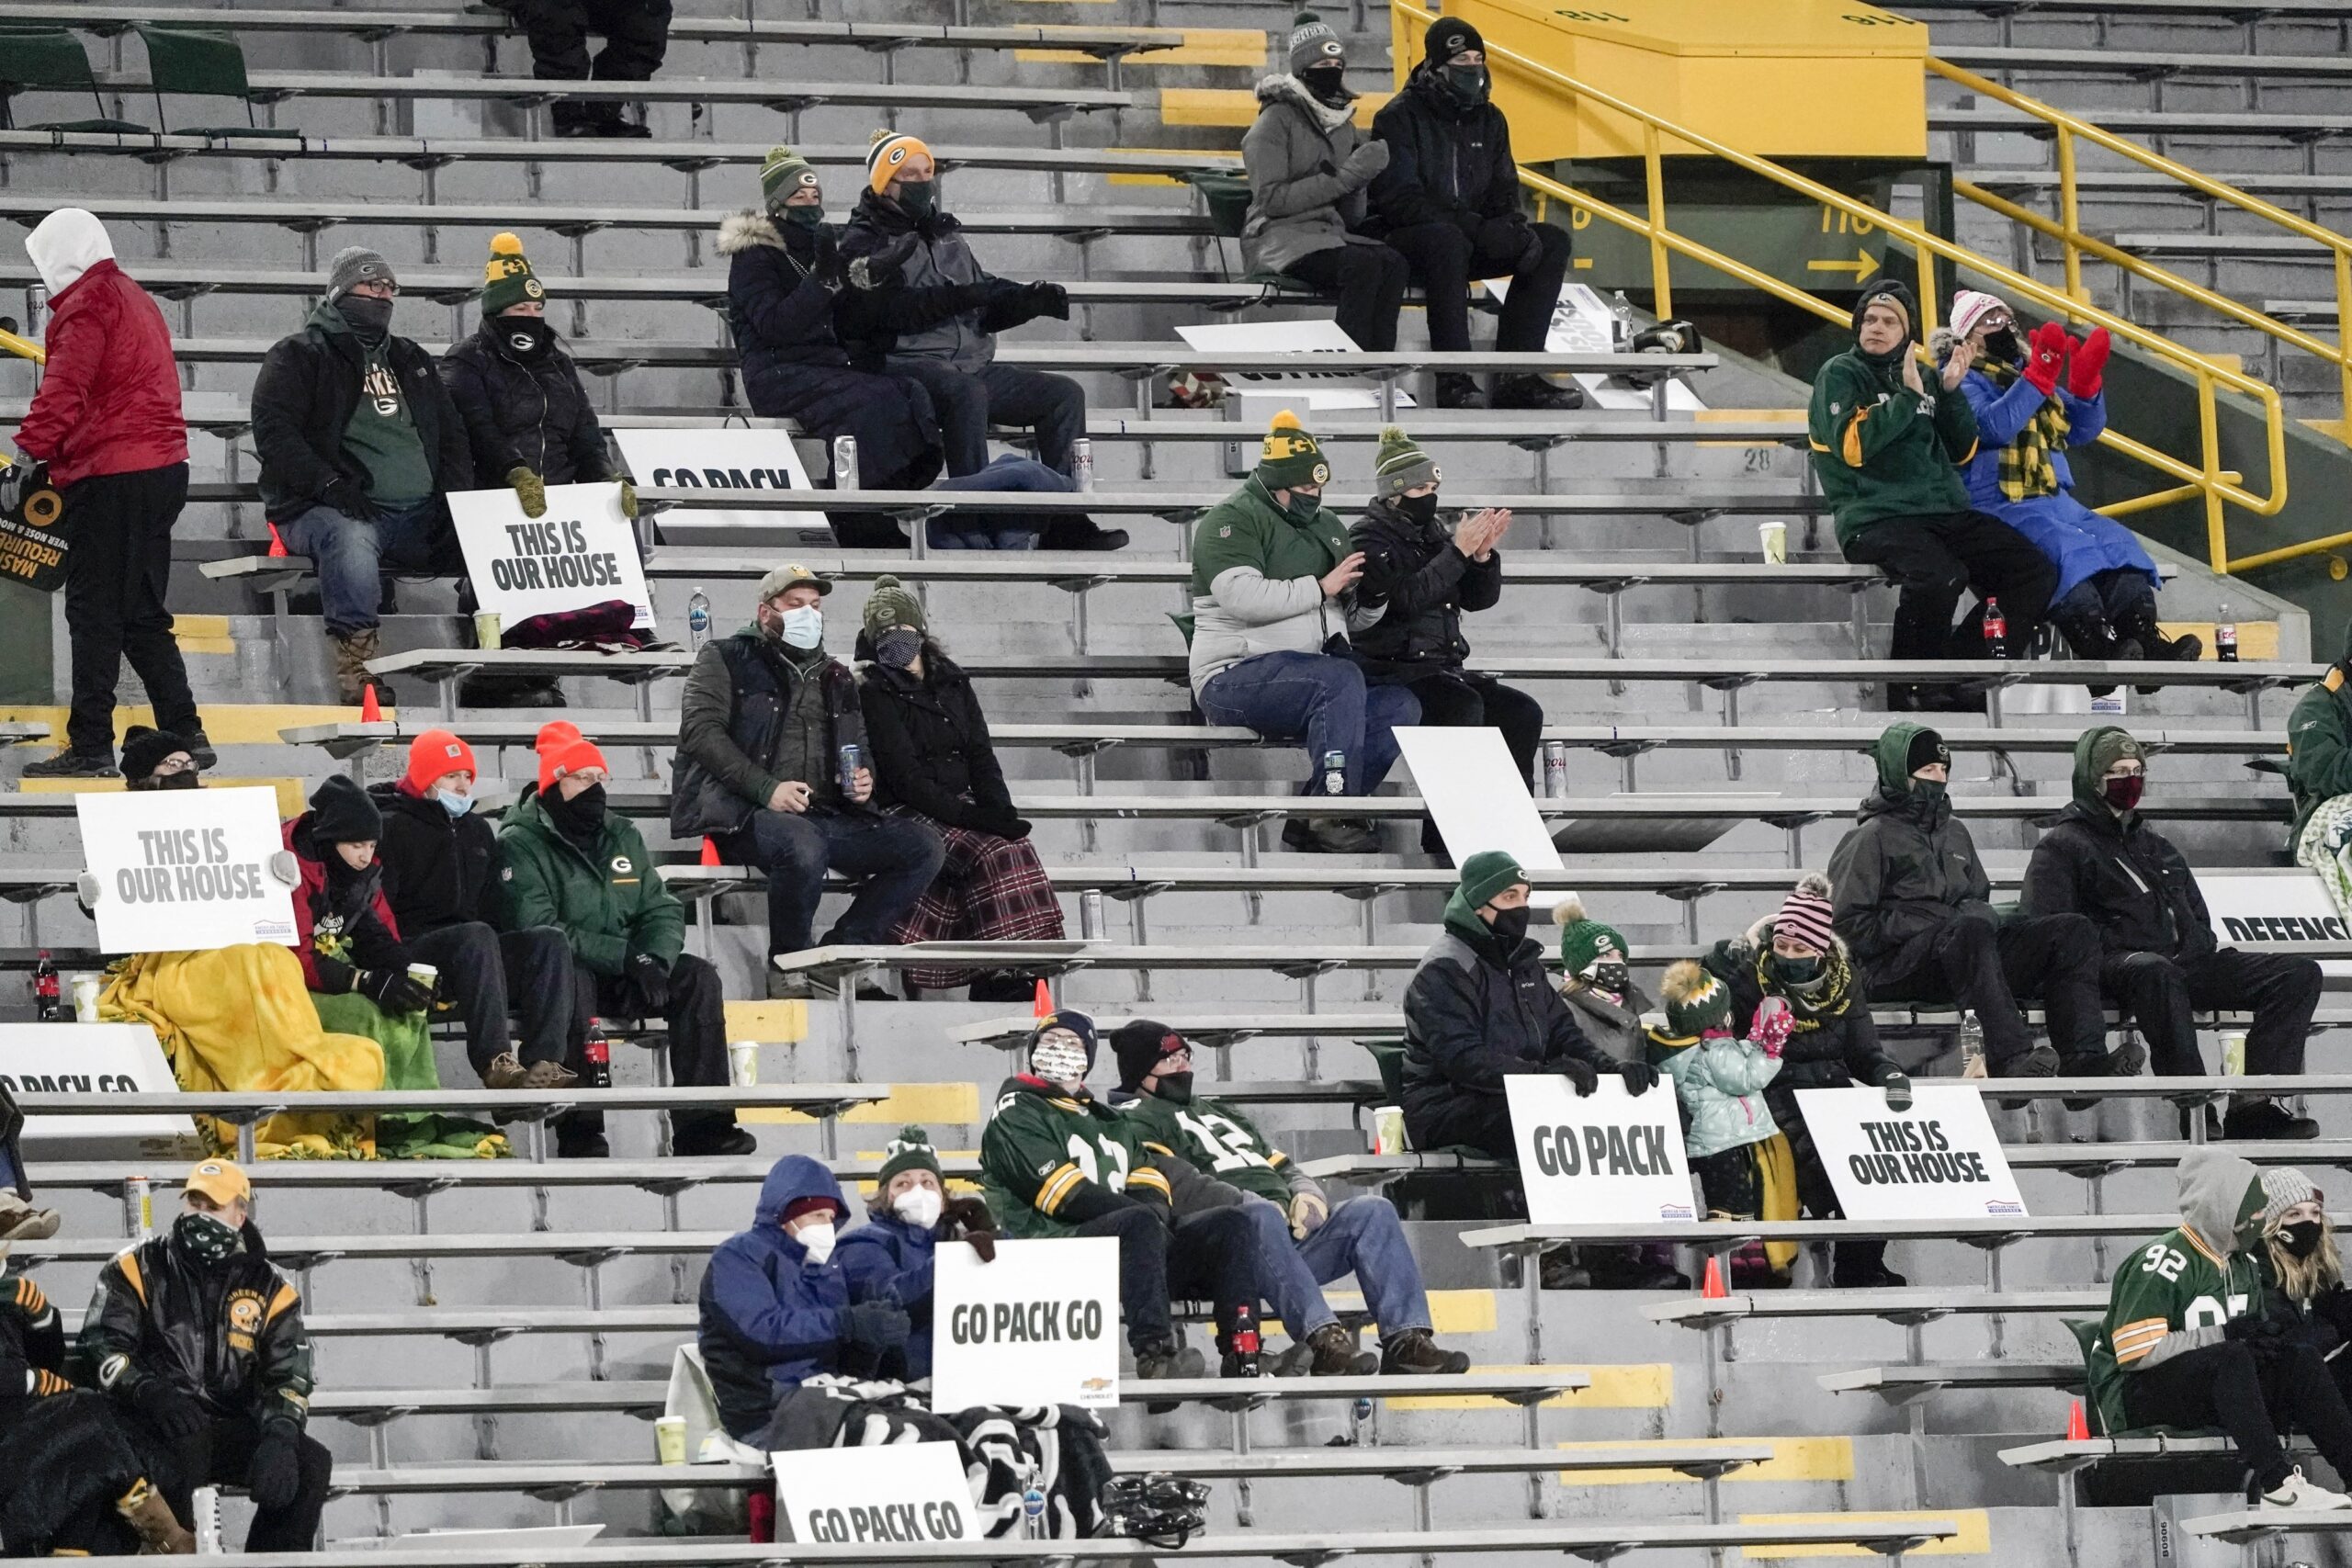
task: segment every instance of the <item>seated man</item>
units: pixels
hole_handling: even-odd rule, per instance
[[[1241,1190],[1258,1237],[1256,1256],[1271,1312],[1283,1322],[1295,1343],[1285,1365],[1319,1376],[1465,1372],[1469,1357],[1436,1347],[1422,1278],[1392,1203],[1374,1193],[1332,1205],[1319,1184],[1269,1142],[1243,1112],[1227,1102],[1193,1095],[1192,1045],[1168,1025],[1135,1019],[1114,1032],[1112,1044],[1120,1077],[1114,1105],[1145,1129],[1146,1147],[1156,1154],[1171,1154]],[[1348,1274],[1356,1277],[1380,1330],[1380,1355],[1358,1354],[1354,1334],[1339,1322],[1319,1288]]]
[[[2028,916],[2082,915],[2091,919],[2101,945],[2098,973],[2102,989],[2145,1033],[2156,1074],[2197,1077],[2206,1071],[2198,1045],[2193,1010],[2251,1010],[2245,1066],[2247,1075],[2301,1074],[2305,1043],[2324,981],[2319,962],[2303,956],[2248,953],[2220,947],[2194,874],[2183,854],[2137,810],[2145,784],[2145,748],[2120,727],[2100,726],[2084,732],[2075,750],[2072,802],[2038,840],[2026,871],[2020,903]],[[2262,1096],[2234,1098],[2222,1128],[2230,1140],[2317,1136],[2318,1124]]]
[[[570,738],[543,744],[537,786],[507,812],[499,838],[503,928],[510,932],[550,926],[563,931],[572,954],[574,1010],[570,1041],[584,1043],[591,1017],[617,1015],[664,1020],[672,1079],[678,1087],[723,1087],[729,1082],[723,989],[718,971],[707,961],[684,952],[684,908],[657,873],[643,837],[629,818],[607,809],[604,787],[609,773],[602,751],[586,739]],[[695,1111],[672,1116],[673,1151],[681,1156],[746,1156],[756,1152],[757,1141],[725,1111]],[[558,1153],[564,1157],[604,1157],[609,1154],[600,1112],[580,1111],[558,1122]]]
[[[731,863],[760,866],[767,874],[769,959],[814,946],[813,924],[829,869],[861,881],[851,905],[824,939],[826,944],[883,944],[933,882],[945,853],[939,836],[918,819],[884,817],[870,807],[876,785],[856,677],[824,650],[822,600],[833,584],[796,563],[768,571],[758,586],[753,623],[701,649],[685,683],[671,795],[670,828],[675,837],[710,836]],[[771,998],[808,996],[807,976],[780,974],[770,964],[766,990]],[[845,777],[844,758],[856,763]]]
[[[2099,981],[2100,941],[2089,919],[2076,913],[2000,918],[1990,905],[1990,883],[1966,827],[1956,818],[1947,790],[1950,753],[1938,731],[1904,721],[1888,727],[1876,747],[1878,784],[1860,805],[1859,824],[1838,842],[1829,863],[1834,930],[1869,976],[1867,999],[1915,1001],[1973,1010],[1984,1032],[1987,1069],[1993,1077],[2132,1076],[2145,1064],[2146,1049],[2135,1041],[2109,1053]],[[2021,996],[2042,1000],[2051,1044],[2036,1044],[2017,1003]]]
[[[1658,1070],[1641,1058],[1613,1061],[1587,1038],[1544,968],[1542,944],[1527,935],[1530,882],[1510,855],[1496,850],[1471,855],[1444,909],[1444,930],[1417,965],[1407,990],[1403,1104],[1408,1136],[1418,1150],[1468,1145],[1494,1159],[1517,1162],[1504,1079],[1511,1074],[1555,1073],[1568,1078],[1578,1096],[1593,1093],[1601,1072],[1616,1073],[1632,1094],[1644,1094],[1658,1081]]]
[[[256,1508],[243,1548],[248,1552],[306,1552],[313,1550],[334,1463],[327,1449],[305,1431],[313,1382],[311,1352],[297,1292],[269,1262],[259,1231],[250,1222],[250,1183],[237,1165],[215,1158],[195,1166],[184,1183],[183,1210],[170,1230],[107,1263],[80,1331],[79,1355],[104,1390],[130,1412],[135,1427],[173,1457],[160,1480],[174,1517],[192,1519],[191,1493],[207,1483],[244,1486]]]
[[[485,1086],[493,1089],[558,1089],[577,1081],[563,1063],[570,1053],[573,1007],[570,948],[561,931],[552,926],[498,931],[497,833],[488,820],[473,812],[476,760],[471,747],[448,730],[432,729],[413,740],[403,778],[368,791],[382,816],[379,853],[383,869],[383,892],[413,960],[436,967],[439,994],[455,1007],[465,1028],[469,1059]],[[524,1038],[518,1055],[510,1032],[509,1006],[520,1012]]]
[[[1170,1297],[1205,1296],[1214,1304],[1225,1377],[1255,1376],[1258,1358],[1236,1334],[1241,1308],[1256,1314],[1261,1296],[1251,1224],[1239,1209],[1227,1207],[1174,1218],[1170,1178],[1153,1163],[1140,1126],[1091,1096],[1084,1084],[1098,1050],[1094,1024],[1084,1013],[1064,1009],[1036,1021],[1026,1053],[1028,1070],[1005,1080],[982,1139],[983,1187],[989,1208],[1011,1238],[1115,1235],[1119,1244],[1121,1303],[1138,1380],[1202,1376],[1205,1364],[1197,1351],[1184,1347],[1170,1309]]]
[[[880,1300],[907,1313],[910,1327],[904,1349],[904,1376],[909,1382],[929,1378],[932,1369],[932,1320],[934,1252],[941,1241],[967,1241],[983,1261],[993,1261],[997,1227],[983,1200],[974,1196],[946,1196],[937,1155],[922,1127],[909,1125],[887,1146],[865,1224],[848,1233],[839,1247],[839,1259],[849,1279],[852,1300],[861,1303]]]
[[[1348,656],[1350,627],[1372,617],[1358,611],[1355,588],[1365,565],[1335,513],[1322,507],[1319,494],[1331,474],[1319,446],[1294,412],[1284,409],[1270,423],[1257,467],[1239,490],[1203,515],[1194,528],[1188,676],[1198,708],[1208,723],[1246,727],[1270,738],[1301,739],[1308,755],[1309,775],[1299,793],[1362,797],[1374,792],[1399,753],[1393,728],[1417,723],[1420,705],[1405,685],[1369,685],[1363,669]],[[1293,816],[1282,832],[1285,847],[1319,852],[1366,853],[1379,849],[1379,836],[1368,818]]]

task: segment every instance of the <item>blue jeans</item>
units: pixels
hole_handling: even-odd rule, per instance
[[[380,575],[383,568],[434,573],[446,564],[437,545],[439,508],[437,499],[430,498],[402,509],[383,508],[376,521],[360,520],[325,506],[312,506],[283,531],[289,551],[311,556],[320,581],[323,616],[329,631],[339,637],[377,626],[382,596]]]
[[[1280,1317],[1294,1340],[1301,1342],[1337,1319],[1318,1288],[1352,1272],[1385,1339],[1407,1329],[1430,1329],[1431,1323],[1422,1279],[1393,1205],[1385,1198],[1363,1195],[1334,1206],[1326,1223],[1302,1240],[1293,1241],[1284,1208],[1252,1195],[1243,1205],[1252,1224],[1263,1296],[1272,1315]]]
[[[1197,705],[1208,723],[1246,727],[1272,739],[1303,739],[1309,761],[1309,781],[1300,793],[1315,791],[1326,754],[1337,750],[1346,758],[1347,795],[1369,795],[1382,782],[1399,753],[1392,729],[1418,724],[1421,705],[1408,688],[1396,685],[1367,686],[1360,668],[1346,658],[1285,651],[1253,656],[1208,678],[1197,694]]]
[[[824,940],[826,944],[872,945],[888,943],[896,923],[917,903],[938,872],[944,853],[942,839],[927,826],[911,818],[845,814],[808,815],[762,808],[719,843],[730,861],[761,866],[767,874],[770,915],[769,955],[801,951],[813,945],[812,926],[829,868],[861,881],[852,903]]]

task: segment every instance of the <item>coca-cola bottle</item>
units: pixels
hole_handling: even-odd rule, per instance
[[[2009,656],[2007,642],[2007,621],[1996,597],[1985,598],[1983,623],[1983,635],[1986,655],[1991,659],[2005,660]]]
[[[585,1087],[596,1089],[609,1089],[612,1086],[609,1043],[600,1018],[592,1017],[589,1021],[582,1049],[583,1070],[582,1076]]]
[[[33,987],[37,1021],[44,1022],[64,1021],[66,1015],[62,998],[59,975],[49,951],[44,949],[40,952],[33,977]]]

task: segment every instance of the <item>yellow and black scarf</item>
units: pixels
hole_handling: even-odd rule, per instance
[[[2058,493],[2061,487],[2051,454],[2063,449],[2070,425],[2059,400],[2053,392],[2028,422],[2018,436],[1999,452],[1998,486],[2004,497],[2014,502]],[[1976,367],[2004,392],[2018,380],[2018,368],[1989,359],[1979,359]]]
[[[1769,940],[1758,943],[1753,971],[1760,991],[1766,994],[1781,994],[1790,1004],[1793,1032],[1820,1029],[1823,1020],[1842,1015],[1850,1005],[1853,972],[1843,947],[1835,945],[1823,955],[1820,982],[1807,994],[1775,990],[1775,982],[1767,968],[1773,954]]]

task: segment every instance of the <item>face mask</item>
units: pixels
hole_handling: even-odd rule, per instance
[[[470,796],[446,791],[435,791],[435,797],[448,815],[453,818],[464,817],[472,808],[473,801]]]
[[[777,619],[778,636],[786,646],[801,649],[814,649],[821,643],[823,620],[821,611],[812,604],[784,611]]]
[[[876,643],[876,660],[890,669],[906,669],[921,652],[922,635],[919,631],[901,627],[886,632]]]
[[[824,213],[820,205],[788,206],[781,209],[781,215],[786,224],[813,232],[824,224]]]
[[[1994,359],[2005,364],[2015,365],[2020,361],[2020,344],[2013,330],[2003,329],[1987,334],[1984,345],[1985,354]]]
[[[1292,489],[1285,502],[1287,514],[1294,520],[1304,521],[1312,518],[1320,508],[1319,493],[1312,493]]]
[[[928,1229],[937,1224],[944,1210],[944,1196],[940,1191],[929,1188],[916,1187],[902,1193],[894,1201],[893,1213],[899,1218],[920,1228]]]
[[[2104,779],[2102,783],[2102,795],[2108,805],[2119,812],[2128,811],[2136,807],[2143,795],[2145,782],[2144,775],[2127,775]]]
[[[931,216],[936,209],[935,182],[926,181],[919,183],[901,183],[896,201],[909,216],[919,220]]]
[[[1526,905],[1516,908],[1498,910],[1491,923],[1492,930],[1498,940],[1514,946],[1526,936],[1532,911]]]
[[[1923,804],[1931,807],[1944,798],[1947,791],[1947,784],[1943,781],[1914,778],[1910,783],[1911,795]]]
[[[1446,85],[1457,99],[1465,105],[1477,105],[1486,101],[1488,89],[1488,76],[1485,67],[1476,65],[1448,65],[1443,72]]]
[[[1775,954],[1769,961],[1769,971],[1772,978],[1791,986],[1804,987],[1818,979],[1821,969],[1821,960],[1817,958],[1791,958]]]
[[[1621,962],[1598,962],[1589,967],[1586,976],[1596,988],[1621,996],[1630,988],[1630,969],[1627,964]]]
[[[1179,1104],[1188,1103],[1192,1100],[1194,1074],[1188,1070],[1181,1073],[1164,1073],[1158,1075],[1153,1092],[1161,1098]]]
[[[174,1227],[174,1240],[206,1264],[217,1264],[236,1252],[242,1244],[241,1233],[216,1215],[203,1213],[187,1213],[178,1217]]]
[[[354,293],[345,295],[336,303],[336,309],[356,335],[367,343],[379,343],[387,333],[395,301]]]
[[[1439,502],[1437,493],[1433,491],[1422,496],[1400,495],[1395,499],[1396,509],[1403,515],[1413,522],[1425,525],[1434,522],[1437,516]]]
[[[187,770],[176,773],[160,776],[153,780],[152,787],[166,790],[180,790],[199,787],[201,776],[194,770]]]
[[[809,1262],[820,1266],[828,1263],[834,1250],[837,1235],[835,1226],[829,1222],[802,1227],[793,1236],[805,1249]]]
[[[1075,1089],[1082,1083],[1087,1068],[1087,1058],[1083,1044],[1075,1039],[1048,1038],[1041,1041],[1032,1051],[1031,1066],[1034,1075],[1044,1081],[1068,1089]]]
[[[2324,1229],[2324,1222],[2305,1221],[2280,1226],[2277,1234],[2278,1247],[2290,1256],[2299,1259],[2310,1258],[2318,1250]]]
[[[555,805],[555,812],[571,825],[582,830],[600,828],[605,817],[607,806],[604,784],[593,784],[567,800],[558,789]]]
[[[553,343],[553,331],[543,319],[531,317],[500,318],[499,325],[507,349],[518,357],[527,360],[535,360],[547,355]]]
[[[1333,108],[1342,107],[1352,102],[1355,96],[1345,87],[1343,68],[1323,67],[1304,73],[1299,79],[1317,102]]]

